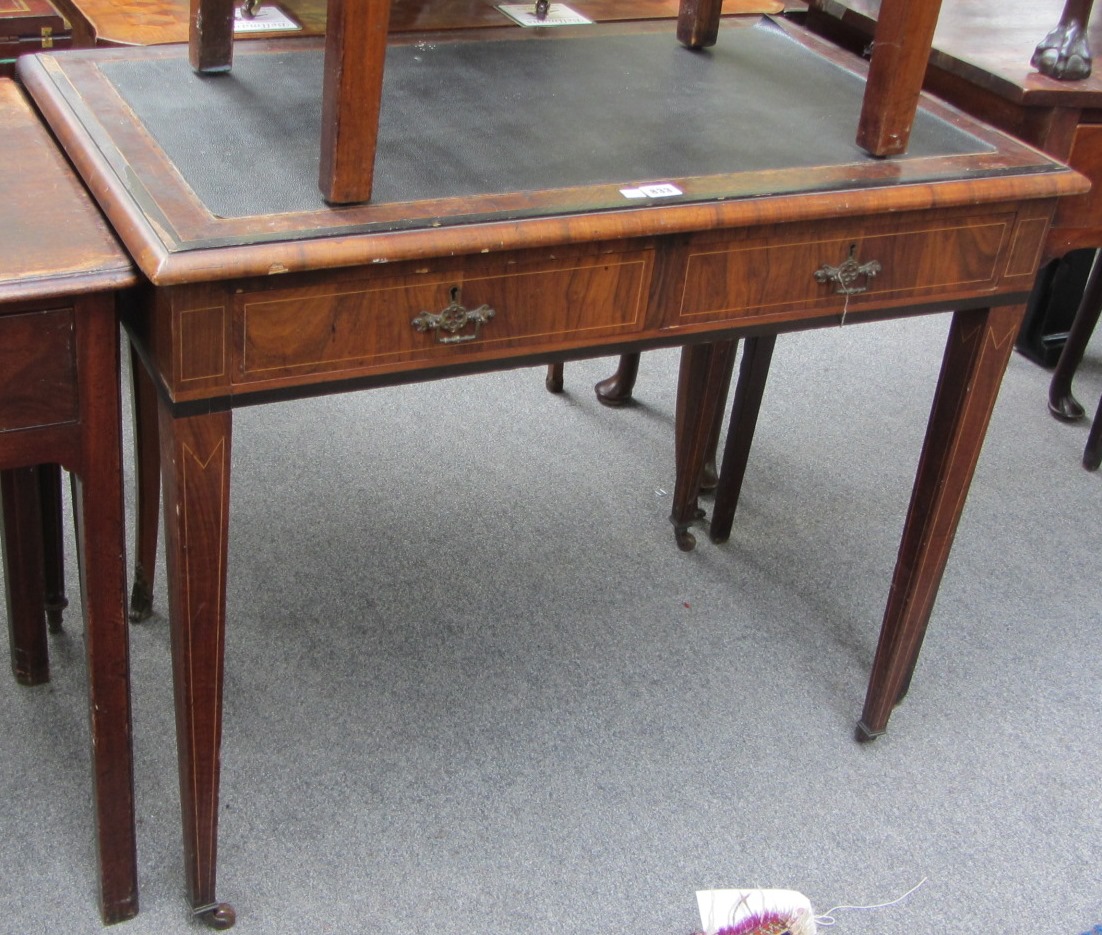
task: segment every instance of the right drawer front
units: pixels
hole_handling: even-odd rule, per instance
[[[796,312],[803,313],[820,309],[826,314],[835,314],[848,302],[836,283],[816,276],[816,272],[837,269],[852,258],[854,267],[876,264],[873,275],[857,274],[852,287],[863,290],[848,297],[850,308],[887,301],[932,298],[992,288],[998,283],[999,259],[1008,241],[1013,217],[983,218],[927,227],[855,236],[837,228],[818,236],[812,231],[805,238],[750,241],[714,246],[700,245],[689,252],[679,323],[782,319]]]

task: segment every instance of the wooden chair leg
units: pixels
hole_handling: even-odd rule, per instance
[[[44,586],[42,530],[42,515],[39,497],[38,468],[32,467],[0,470],[0,498],[2,521],[3,551],[12,670],[18,682],[25,685],[43,684],[49,680],[48,642],[43,600]]]
[[[43,525],[42,532],[44,556],[44,602],[48,626],[50,633],[59,633],[62,628],[62,614],[68,603],[65,590],[63,522],[61,487],[61,470],[59,466],[47,464],[38,466],[39,494]]]

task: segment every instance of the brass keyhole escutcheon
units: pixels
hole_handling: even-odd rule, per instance
[[[822,284],[831,283],[836,284],[835,293],[848,296],[864,293],[868,287],[868,280],[873,278],[882,271],[882,264],[875,259],[863,263],[858,261],[856,255],[857,245],[851,243],[848,257],[838,266],[825,264],[813,274],[815,279]],[[856,284],[863,279],[863,285]]]
[[[473,309],[468,309],[461,304],[461,291],[459,285],[451,288],[449,305],[436,314],[424,310],[410,322],[419,333],[436,332],[439,343],[446,344],[466,343],[479,337],[481,327],[495,317],[497,311],[485,304]],[[473,332],[468,334],[457,334],[472,323],[474,327]]]

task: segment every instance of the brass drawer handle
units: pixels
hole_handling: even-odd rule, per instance
[[[412,326],[420,333],[436,330],[439,343],[446,344],[453,344],[472,341],[478,338],[481,326],[494,318],[496,313],[494,309],[484,304],[470,311],[459,302],[459,287],[451,289],[451,302],[447,307],[438,313],[423,311],[411,321]],[[456,334],[471,323],[475,324],[473,333],[462,335]],[[447,332],[449,336],[445,336],[439,332]]]
[[[883,270],[879,261],[873,260],[860,264],[856,257],[856,244],[851,244],[848,258],[839,266],[824,265],[813,274],[818,283],[836,283],[835,293],[848,296],[863,293],[868,289],[868,280],[873,278]],[[862,276],[866,282],[859,286],[855,284]]]

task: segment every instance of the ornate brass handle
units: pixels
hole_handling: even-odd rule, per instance
[[[494,318],[496,313],[494,309],[484,304],[470,311],[459,302],[459,287],[451,289],[451,302],[447,307],[438,313],[423,311],[411,321],[412,326],[420,333],[436,330],[439,343],[454,344],[475,340],[479,335],[481,326]],[[461,335],[456,334],[471,323],[475,324],[473,333]],[[445,336],[439,332],[447,332],[449,336]]]
[[[839,266],[824,265],[813,274],[819,283],[836,283],[835,293],[849,296],[867,292],[867,281],[882,271],[882,267],[879,261],[873,260],[860,264],[856,258],[856,244],[851,244],[848,258]],[[865,277],[865,284],[859,286],[855,284],[861,277]]]

